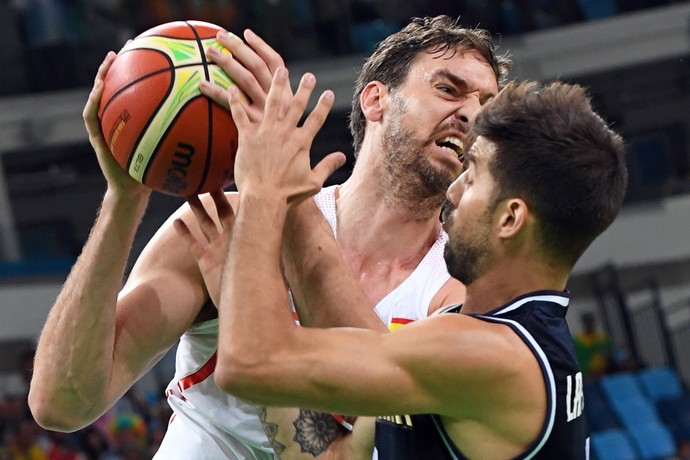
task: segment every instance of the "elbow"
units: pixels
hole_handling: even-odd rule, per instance
[[[30,411],[37,424],[44,429],[61,432],[72,432],[77,430],[82,427],[77,425],[71,420],[68,420],[68,415],[57,410],[54,407],[50,402],[38,400],[30,395],[28,402]]]
[[[261,372],[259,363],[251,361],[249,356],[246,355],[241,357],[234,353],[230,352],[219,354],[219,356],[214,375],[215,383],[220,389],[237,397],[253,403],[262,403],[261,392],[262,384],[266,381],[260,377]]]
[[[78,430],[88,425],[91,420],[79,419],[76,410],[67,409],[61,410],[58,404],[56,404],[43,394],[31,387],[28,398],[28,403],[31,414],[38,425],[45,429],[53,431],[70,433]]]

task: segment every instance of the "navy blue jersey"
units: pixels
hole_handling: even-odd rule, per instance
[[[582,376],[576,359],[572,338],[565,319],[569,299],[567,293],[552,291],[539,291],[518,297],[507,304],[489,313],[470,315],[478,319],[508,325],[526,343],[540,364],[547,392],[547,410],[540,435],[517,459],[587,459],[589,447],[588,431],[583,413],[584,403]],[[438,416],[423,414],[409,416],[383,417],[377,418],[375,440],[378,460],[430,460],[463,459],[462,446],[456,446],[448,436]],[[460,313],[461,305],[445,309],[442,313]]]

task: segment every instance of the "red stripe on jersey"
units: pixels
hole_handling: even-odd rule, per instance
[[[353,430],[353,424],[345,419],[342,415],[338,414],[331,414],[336,421],[345,429],[350,432],[354,431]]]
[[[178,388],[181,392],[187,389],[196,384],[200,383],[205,380],[214,372],[216,365],[217,357],[217,353],[214,353],[204,365],[200,369],[186,377],[182,378],[177,384]]]
[[[400,324],[402,325],[410,323],[415,321],[413,319],[396,317],[394,317],[391,319],[391,323]]]

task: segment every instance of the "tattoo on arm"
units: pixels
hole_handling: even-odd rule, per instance
[[[296,433],[293,439],[300,447],[302,452],[309,453],[315,457],[326,451],[331,444],[341,435],[341,429],[340,425],[331,414],[319,412],[307,409],[300,409],[300,413],[297,419],[293,423]]]
[[[267,422],[267,412],[265,407],[257,407],[258,415],[264,430],[268,438],[269,442],[275,453],[278,458],[280,458],[280,455],[285,451],[285,445],[279,443],[276,439],[278,428],[278,424]]]

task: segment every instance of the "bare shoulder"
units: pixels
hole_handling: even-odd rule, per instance
[[[446,282],[433,297],[430,303],[428,311],[428,315],[432,314],[443,307],[464,303],[465,299],[466,291],[465,285],[456,279],[451,277]]]

